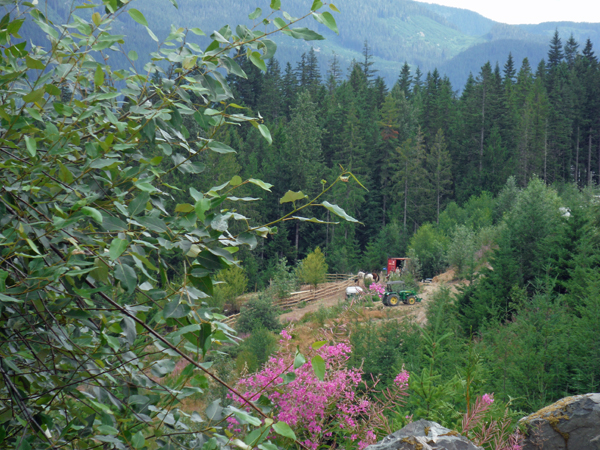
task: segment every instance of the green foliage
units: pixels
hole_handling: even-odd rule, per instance
[[[241,267],[233,266],[222,271],[216,276],[216,281],[221,283],[215,285],[213,299],[208,303],[212,306],[217,306],[221,308],[225,305],[229,312],[233,312],[235,313],[239,311],[239,307],[237,298],[246,292],[248,281],[244,271]]]
[[[282,299],[288,297],[290,293],[296,290],[298,286],[298,279],[296,273],[287,266],[286,259],[282,258],[277,263],[274,270],[270,287],[270,290],[273,294],[274,298]]]
[[[258,246],[258,240],[276,233],[281,216],[261,225],[243,214],[244,204],[255,199],[240,194],[269,192],[272,185],[255,178],[256,174],[240,177],[235,159],[229,159],[218,185],[210,183],[215,173],[199,176],[215,158],[202,159],[204,154],[235,155],[235,134],[226,133],[229,124],[258,129],[257,136],[267,143],[272,139],[260,116],[239,109],[225,76],[247,76],[230,56],[233,49],[244,48],[253,64],[262,68],[277,46],[262,33],[243,26],[219,28],[201,48],[191,37],[205,34],[199,29],[173,26],[164,42],[159,42],[143,12],[131,8],[126,16],[123,1],[103,0],[99,6],[56,3],[61,9],[47,18],[36,2],[7,7],[9,11],[0,24],[0,44],[4,49],[0,58],[0,167],[0,396],[8,401],[0,428],[3,449],[108,447],[115,448],[201,448],[209,439],[213,449],[227,446],[220,419],[237,411],[214,404],[184,417],[180,410],[183,399],[205,393],[211,381],[226,389],[228,384],[210,369],[212,345],[235,344],[234,333],[206,303],[214,295],[216,275],[225,269],[223,276],[240,292],[247,282],[239,269],[233,269],[235,252]],[[157,42],[144,67],[134,64],[139,51],[128,51],[118,18],[132,20],[127,27],[129,38],[141,31]],[[18,32],[24,23],[43,37],[27,47]],[[285,29],[295,38],[312,39],[321,36],[307,29]],[[110,64],[121,57],[130,59],[129,71]],[[321,204],[326,188],[315,198],[305,200],[303,207]],[[263,410],[246,400],[253,415],[268,418]],[[273,19],[266,19],[260,29],[277,32]],[[245,423],[258,424],[260,419],[243,412]],[[299,217],[295,206],[288,216]],[[291,26],[303,17],[286,22]],[[162,4],[154,12],[166,11]],[[343,180],[353,175],[344,171]]]
[[[251,335],[241,343],[237,352],[236,363],[236,367],[239,372],[245,371],[254,372],[260,368],[277,349],[277,337],[268,329],[261,326],[260,322],[256,322],[251,332]]]
[[[423,277],[432,277],[444,271],[446,267],[446,256],[447,238],[443,235],[431,224],[425,224],[414,234],[410,241],[409,247],[417,257],[421,267]]]
[[[300,280],[305,283],[313,286],[315,291],[316,291],[318,284],[325,282],[328,266],[325,261],[325,257],[318,246],[314,251],[309,254],[300,264],[297,271],[297,275]]]
[[[278,319],[279,310],[273,303],[271,298],[261,293],[257,297],[253,297],[244,304],[241,309],[240,316],[237,321],[236,328],[239,332],[251,333],[258,329],[263,328],[267,330],[276,332],[280,331],[282,327]]]

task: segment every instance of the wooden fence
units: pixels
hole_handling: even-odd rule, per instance
[[[353,275],[351,276],[340,274],[327,274],[333,277],[338,277],[338,281],[331,281],[321,285],[316,292],[312,290],[304,290],[293,293],[288,297],[283,299],[275,300],[273,304],[283,309],[287,309],[303,302],[310,302],[339,293],[345,293],[346,288],[355,284]],[[230,326],[231,326],[236,322],[240,315],[239,313],[227,317],[223,322]]]

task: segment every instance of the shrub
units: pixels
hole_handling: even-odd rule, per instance
[[[237,298],[238,297],[246,292],[248,281],[248,279],[244,271],[241,267],[233,266],[220,272],[217,276],[217,280],[221,284],[217,284],[214,290],[214,296],[212,300],[213,305],[222,308],[227,304],[229,313],[237,313],[239,309]]]
[[[274,305],[271,298],[263,294],[259,294],[258,296],[250,300],[242,306],[239,318],[236,325],[236,329],[240,332],[252,332],[260,328],[276,332],[280,331],[282,327],[278,319],[279,309]]]
[[[318,246],[314,251],[309,254],[302,262],[298,270],[298,278],[304,282],[313,286],[315,291],[319,283],[323,283],[325,280],[328,267],[325,261],[325,257]]]
[[[274,297],[280,299],[288,297],[290,293],[297,289],[298,285],[298,279],[294,271],[290,271],[286,263],[286,259],[282,257],[276,265],[271,283],[270,289]]]

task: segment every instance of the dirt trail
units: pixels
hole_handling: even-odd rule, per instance
[[[448,287],[455,292],[457,282],[453,282],[454,272],[452,269],[439,275],[433,279],[431,283],[421,283],[419,294],[423,301],[412,305],[407,305],[401,304],[396,307],[386,307],[380,303],[371,308],[364,309],[364,320],[399,320],[405,318],[411,318],[420,324],[426,323],[426,316],[427,306],[437,291],[443,287]],[[341,288],[339,292],[306,304],[303,308],[295,308],[291,311],[281,315],[280,319],[282,323],[293,322],[299,322],[306,314],[317,311],[320,308],[330,308],[337,305],[339,301],[345,299],[345,292]]]

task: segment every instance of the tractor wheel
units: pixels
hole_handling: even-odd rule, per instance
[[[388,305],[394,307],[399,305],[400,303],[400,297],[396,294],[392,294],[388,296]]]
[[[412,295],[407,298],[407,302],[408,304],[413,305],[415,304],[416,300],[415,296]]]
[[[384,306],[389,306],[388,301],[388,296],[384,294],[382,298],[382,302]]]

